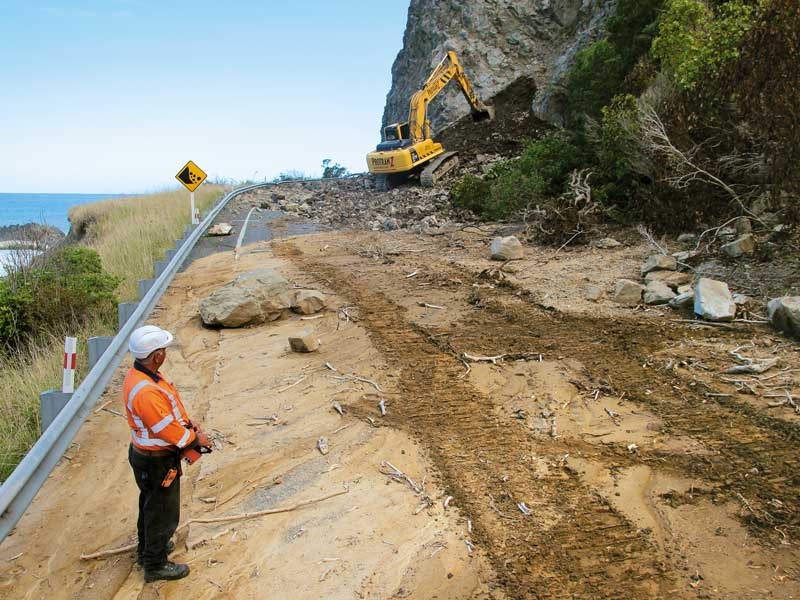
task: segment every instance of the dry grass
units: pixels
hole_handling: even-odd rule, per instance
[[[188,192],[181,190],[130,198],[108,200],[73,208],[69,213],[73,227],[82,237],[81,242],[99,252],[105,270],[124,279],[118,291],[122,301],[137,300],[137,280],[153,277],[153,261],[163,259],[166,251],[174,245],[174,240],[181,237],[189,220]],[[4,481],[41,434],[39,392],[61,388],[64,336],[69,335],[78,337],[78,366],[76,386],[87,373],[87,340],[89,336],[111,335],[115,333],[99,319],[78,331],[56,332],[31,348],[9,356],[0,356],[0,481]],[[201,212],[212,205],[224,191],[221,186],[204,185],[194,194]]]
[[[138,280],[153,277],[153,262],[163,259],[167,250],[173,246],[176,239],[180,238],[189,222],[189,205],[188,192],[182,189],[138,197],[108,200],[75,207],[70,210],[69,216],[73,229],[81,233],[85,244],[99,252],[105,270],[124,279],[118,291],[121,301],[136,301]],[[223,193],[222,186],[202,185],[195,194],[197,204],[201,211],[211,206]]]
[[[0,356],[0,481],[4,481],[38,438],[41,431],[39,393],[49,389],[61,389],[64,340],[65,334],[55,333],[31,348],[6,357]],[[71,331],[68,335],[78,337],[78,361],[76,377],[76,385],[86,375],[88,362],[87,341],[89,336],[113,335],[113,331],[100,321],[89,324],[78,332]]]

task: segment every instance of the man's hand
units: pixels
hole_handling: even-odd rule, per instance
[[[205,447],[210,447],[211,443],[206,433],[199,429],[196,433],[196,440],[198,445]]]

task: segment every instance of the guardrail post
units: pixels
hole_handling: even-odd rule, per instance
[[[110,336],[97,336],[88,338],[88,365],[90,371],[99,360],[110,345],[114,338]]]
[[[180,248],[183,244],[184,243],[184,239],[182,238],[180,239],[174,240],[174,246],[176,250]]]
[[[59,413],[69,401],[73,393],[66,393],[56,390],[48,390],[40,393],[41,413],[41,422],[42,434],[46,430],[55,419]]]
[[[157,278],[162,274],[167,264],[167,260],[158,260],[160,261],[155,261],[154,266],[154,277]]]
[[[138,306],[138,302],[125,302],[118,305],[118,330],[122,330],[125,324],[133,314]]]
[[[177,252],[177,249],[169,249],[168,251],[167,249],[165,261],[168,263],[173,259]]]
[[[140,301],[142,300],[152,287],[156,279],[145,279],[143,280],[139,280],[138,285],[138,296]]]

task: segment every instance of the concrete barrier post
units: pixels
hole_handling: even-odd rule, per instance
[[[132,315],[135,311],[138,306],[138,302],[125,302],[118,305],[118,330],[121,330]]]
[[[88,338],[88,362],[89,370],[91,370],[99,360],[110,345],[114,338],[110,336],[97,336]]]
[[[42,432],[44,432],[56,418],[60,412],[69,401],[72,395],[71,393],[66,393],[56,390],[49,390],[40,393],[41,415],[41,424]]]
[[[174,246],[176,250],[180,248],[183,244],[184,243],[184,239],[176,239],[178,240],[174,240]]]
[[[156,278],[160,277],[166,267],[167,261],[165,260],[161,260],[159,261],[155,261],[154,266],[154,277]]]
[[[168,264],[174,258],[177,252],[177,249],[171,249],[166,251],[166,256],[165,260]]]
[[[156,279],[145,279],[143,280],[139,280],[138,284],[138,288],[139,300],[141,301],[149,291],[152,287]]]

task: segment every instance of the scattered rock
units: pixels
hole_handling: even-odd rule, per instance
[[[755,250],[755,244],[752,234],[745,234],[735,240],[723,245],[720,249],[732,258],[738,258],[742,256],[752,254]]]
[[[231,234],[233,230],[233,226],[228,223],[222,222],[214,225],[207,230],[207,236],[226,236]]]
[[[304,353],[313,352],[319,349],[320,345],[320,341],[314,332],[309,329],[305,329],[301,332],[288,338],[292,351]]]
[[[695,285],[694,312],[703,318],[710,321],[730,321],[736,316],[736,306],[729,289],[727,283],[707,278],[700,278]]]
[[[664,282],[657,280],[653,280],[648,283],[645,289],[644,296],[644,302],[649,305],[659,305],[668,303],[671,300],[677,296],[670,287]]]
[[[305,315],[311,315],[319,312],[326,307],[326,300],[324,294],[318,291],[312,290],[297,290],[294,295],[294,300],[291,307],[293,311]]]
[[[684,308],[688,307],[692,305],[694,301],[694,291],[691,290],[680,293],[669,301],[669,305],[673,308]]]
[[[700,252],[692,250],[685,251],[679,251],[671,254],[675,258],[678,263],[682,263],[687,264],[692,259],[696,257],[700,256]]]
[[[768,304],[768,316],[774,327],[779,330],[800,338],[800,296],[787,296],[771,300]]]
[[[622,245],[621,243],[616,240],[612,238],[602,238],[604,239],[596,240],[593,244],[594,247],[600,249],[610,249],[618,247]]]
[[[394,231],[400,228],[399,221],[395,218],[389,217],[384,220],[382,226],[385,231]]]
[[[735,303],[739,306],[746,305],[752,299],[744,294],[736,293],[732,296]]]
[[[233,328],[277,319],[293,304],[288,281],[273,269],[260,269],[240,275],[234,280],[205,298],[200,303],[200,315],[206,325],[229,327]]]
[[[677,268],[677,261],[674,256],[668,255],[656,254],[647,258],[641,268],[641,275],[644,276],[653,271],[662,270],[668,270],[675,271]]]
[[[690,244],[695,243],[697,239],[697,235],[692,233],[683,233],[678,236],[677,241],[684,244]]]
[[[599,301],[603,296],[603,291],[599,286],[593,285],[587,285],[585,289],[585,295],[586,299],[590,301],[595,302]]]
[[[693,278],[691,274],[675,271],[652,271],[645,276],[645,280],[646,284],[657,281],[663,283],[675,291],[679,287],[691,283]]]
[[[679,285],[676,291],[677,292],[679,296],[688,292],[692,292],[692,296],[693,295],[693,291],[694,289],[692,285]]]
[[[490,249],[491,259],[501,261],[522,259],[524,255],[522,244],[515,236],[510,236],[501,238],[495,238],[491,243]]]
[[[641,303],[645,287],[634,281],[626,279],[621,279],[616,282],[614,297],[614,302],[626,306],[635,306]]]
[[[737,234],[741,236],[743,235],[752,233],[752,223],[750,218],[742,216],[736,219],[734,223],[734,227]]]

